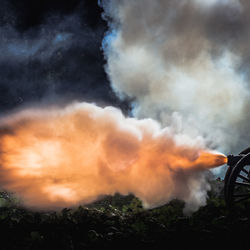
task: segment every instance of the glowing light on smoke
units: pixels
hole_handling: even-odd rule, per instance
[[[101,195],[106,195],[118,192],[122,194],[133,193],[142,200],[145,206],[152,207],[163,204],[171,199],[176,197],[196,206],[205,202],[206,195],[201,199],[196,197],[204,190],[205,176],[206,169],[225,164],[226,156],[207,150],[204,146],[201,138],[192,139],[180,134],[173,134],[169,128],[161,129],[159,124],[151,119],[139,120],[132,118],[125,118],[119,110],[111,107],[101,108],[91,104],[82,103],[71,105],[64,109],[53,108],[26,110],[0,119],[0,161],[1,171],[0,182],[2,187],[19,195],[25,204],[31,207],[44,208],[53,208],[83,204],[96,200]]]

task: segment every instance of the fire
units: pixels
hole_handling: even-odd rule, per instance
[[[117,192],[125,195],[132,193],[141,199],[146,206],[156,206],[164,203],[175,197],[188,201],[196,197],[194,192],[198,192],[202,185],[203,175],[200,173],[206,169],[225,164],[227,160],[225,156],[211,151],[207,151],[199,140],[194,141],[185,136],[174,135],[169,128],[161,129],[158,123],[150,119],[140,120],[124,117],[119,110],[110,107],[102,108],[86,103],[68,105],[64,110],[58,108],[25,110],[0,120],[0,160],[1,172],[0,181],[1,187],[19,195],[25,205],[35,208],[55,208],[92,202],[102,195],[113,194]]]
[[[203,153],[202,151],[198,159],[196,160],[196,164],[201,166],[205,166],[207,168],[214,168],[223,165],[227,163],[227,157],[223,154],[217,152],[209,151],[204,151]]]

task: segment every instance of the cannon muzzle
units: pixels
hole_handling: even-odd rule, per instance
[[[237,156],[232,155],[228,155],[227,158],[227,165],[232,166],[236,165],[238,161],[244,157],[244,155],[235,155]]]

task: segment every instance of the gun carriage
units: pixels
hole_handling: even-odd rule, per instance
[[[228,163],[228,168],[225,176],[224,183],[224,192],[226,204],[230,207],[231,207],[236,203],[241,202],[245,200],[250,199],[250,147],[246,149],[239,153],[240,154],[235,156],[233,155],[229,155],[227,165]]]

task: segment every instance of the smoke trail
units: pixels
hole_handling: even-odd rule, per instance
[[[145,207],[153,207],[162,205],[175,197],[187,202],[186,211],[193,211],[206,202],[206,191],[210,188],[207,182],[207,169],[225,163],[225,156],[208,151],[200,137],[194,139],[182,134],[176,134],[169,128],[162,129],[156,121],[149,119],[140,120],[133,118],[125,118],[119,110],[111,107],[101,108],[92,104],[82,103],[75,103],[65,108],[29,109],[4,117],[0,121],[0,160],[1,172],[0,179],[1,187],[13,192],[22,198],[24,205],[35,208],[57,208],[89,203],[97,199],[101,195],[111,195],[117,192],[125,195],[132,193],[141,199]]]
[[[177,132],[181,131],[192,136],[203,135],[206,140],[207,145],[225,152],[234,151],[238,152],[248,145],[250,139],[248,131],[249,111],[249,54],[250,20],[249,15],[250,5],[248,0],[212,0],[208,1],[194,0],[149,0],[125,1],[105,0],[100,2],[105,11],[104,16],[109,23],[110,29],[103,43],[104,50],[107,60],[107,69],[113,88],[121,98],[131,97],[134,101],[134,115],[140,118],[149,117],[159,120],[162,124],[175,127]]]

